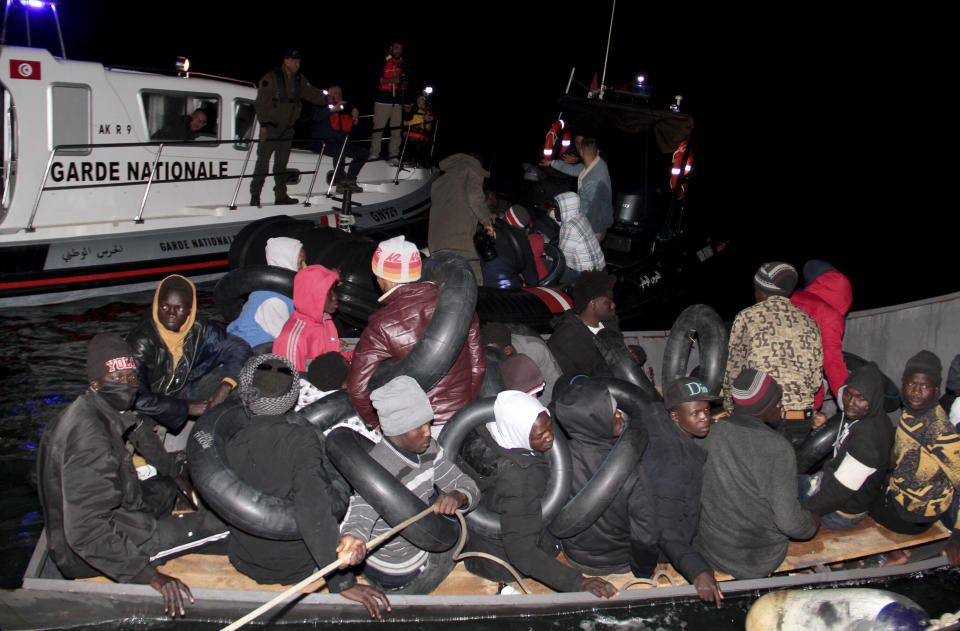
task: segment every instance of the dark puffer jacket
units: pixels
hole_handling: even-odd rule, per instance
[[[636,577],[649,577],[655,569],[658,559],[658,530],[651,485],[643,469],[638,467],[628,474],[617,496],[593,524],[579,534],[563,540],[564,551],[571,560],[589,567],[614,572],[628,566]],[[557,422],[571,439],[572,468],[572,491],[577,492],[587,484],[603,464],[617,440],[613,435],[613,414],[609,392],[605,386],[588,382],[571,388],[555,401]]]
[[[438,297],[438,287],[430,281],[398,285],[391,293],[381,298],[383,306],[372,314],[356,345],[348,379],[348,393],[353,407],[369,426],[379,425],[379,420],[370,400],[368,385],[380,362],[386,359],[399,360],[408,354],[422,335],[433,315]],[[474,315],[463,349],[447,373],[427,394],[434,411],[436,424],[443,424],[458,410],[478,396],[485,369],[485,362],[479,330],[478,317]]]
[[[69,578],[89,577],[101,574],[120,582],[147,583],[156,572],[149,563],[149,554],[141,548],[154,534],[157,524],[150,507],[144,502],[141,487],[130,455],[125,448],[122,435],[137,418],[132,414],[122,414],[111,407],[94,390],[87,390],[44,430],[37,458],[40,497],[44,515],[50,555],[62,573]]]
[[[883,491],[883,486],[890,463],[890,455],[893,447],[895,430],[883,408],[884,396],[882,374],[875,363],[869,362],[852,373],[841,390],[852,386],[868,400],[869,408],[863,419],[855,420],[844,417],[835,440],[833,456],[823,465],[823,477],[820,489],[817,494],[807,499],[803,504],[804,508],[821,515],[839,510],[851,514],[866,512],[872,503]]]

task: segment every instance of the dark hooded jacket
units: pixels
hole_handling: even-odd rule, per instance
[[[222,365],[224,380],[235,386],[237,377],[244,363],[253,353],[246,341],[228,333],[221,325],[197,316],[196,290],[191,282],[184,278],[193,291],[191,315],[181,328],[182,338],[182,355],[174,366],[174,355],[160,331],[161,326],[157,314],[160,285],[155,293],[151,313],[128,334],[126,340],[132,350],[137,363],[140,388],[135,405],[136,412],[150,416],[173,431],[179,431],[187,419],[189,401],[196,399],[198,395],[197,387],[202,377]]]
[[[628,566],[637,577],[649,577],[654,571],[658,558],[658,529],[650,483],[643,469],[639,466],[628,474],[617,496],[593,524],[579,534],[563,540],[564,551],[571,560],[586,566],[611,573],[621,571]],[[613,435],[613,409],[608,389],[601,385],[588,383],[574,386],[555,401],[557,422],[569,436],[573,470],[571,487],[575,493],[583,488],[600,468],[618,440]]]
[[[62,573],[69,578],[89,577],[101,574],[120,582],[147,583],[155,573],[144,546],[157,529],[157,522],[150,507],[146,504],[132,459],[125,447],[123,435],[137,420],[134,414],[118,412],[92,389],[88,389],[61,414],[43,433],[37,460],[40,497],[44,515],[50,555]]]
[[[494,441],[484,426],[478,432],[488,447],[496,454],[497,470],[494,475],[480,482],[481,504],[495,513],[499,513],[503,536],[499,540],[472,533],[467,550],[485,552],[503,558],[516,567],[518,571],[537,580],[558,591],[579,591],[583,578],[580,572],[559,562],[550,544],[556,541],[547,532],[542,516],[541,505],[550,475],[550,465],[545,454],[523,449],[505,449]],[[483,559],[468,558],[465,563],[470,571],[493,580],[513,580],[500,565]]]
[[[793,293],[790,298],[791,302],[812,317],[820,327],[823,347],[823,368],[835,396],[839,399],[839,387],[846,382],[848,374],[842,352],[842,340],[845,328],[845,318],[852,302],[852,286],[847,277],[838,271],[832,270],[817,277],[804,288]],[[819,408],[823,396],[819,393],[814,404]]]
[[[894,428],[883,408],[884,394],[881,372],[875,363],[871,362],[864,365],[851,374],[842,388],[838,399],[842,402],[842,390],[850,386],[861,393],[868,402],[869,408],[863,419],[855,420],[844,417],[839,428],[834,445],[833,456],[823,465],[823,478],[819,492],[803,502],[804,508],[821,515],[838,510],[852,515],[866,512],[873,501],[882,493],[894,440]]]
[[[692,541],[696,534],[699,521],[701,492],[706,452],[699,446],[700,440],[686,436],[669,417],[662,404],[650,405],[650,413],[642,419],[650,438],[641,463],[651,483],[659,529],[658,543],[661,553],[661,561],[670,562],[691,584],[696,576],[711,569],[701,555],[693,548]]]
[[[482,263],[483,279],[483,286],[500,289],[519,289],[525,286],[536,286],[538,282],[538,275],[533,253],[525,230],[508,224],[498,218],[494,223],[497,236],[495,240],[497,257],[492,260]]]
[[[571,375],[582,374],[590,376],[610,376],[612,373],[600,350],[595,336],[579,316],[577,312],[571,309],[555,317],[551,322],[554,331],[547,344],[557,361],[563,375]],[[619,326],[615,318],[602,322],[604,328],[619,333]]]

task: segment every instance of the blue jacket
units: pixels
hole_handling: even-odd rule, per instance
[[[287,305],[290,315],[295,311],[292,298],[276,292],[263,290],[258,290],[250,294],[239,316],[227,326],[227,332],[244,340],[252,348],[265,343],[272,343],[275,338],[266,331],[255,319],[255,315],[262,304],[269,299],[274,298],[280,299]]]
[[[581,213],[586,216],[593,230],[597,234],[605,232],[613,223],[612,187],[608,168],[604,160],[598,156],[596,161],[578,184],[578,191],[581,201]],[[582,163],[568,164],[560,160],[554,160],[551,165],[554,169],[571,176],[578,177],[586,168]]]

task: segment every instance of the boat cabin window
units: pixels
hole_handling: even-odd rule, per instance
[[[147,130],[152,141],[210,141],[218,139],[218,130],[220,106],[219,96],[165,91],[143,91],[141,95]]]
[[[254,102],[246,99],[234,99],[234,140],[248,140],[252,138],[256,117]],[[248,143],[235,143],[233,147],[243,150],[248,150]]]
[[[88,145],[88,147],[59,150],[59,155],[85,155],[90,153],[92,123],[91,122],[91,92],[88,85],[61,85],[53,84],[50,89],[50,130],[50,148],[66,145]]]

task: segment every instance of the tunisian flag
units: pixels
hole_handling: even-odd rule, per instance
[[[41,63],[37,61],[10,59],[10,65],[9,67],[11,79],[16,79],[41,80]]]

